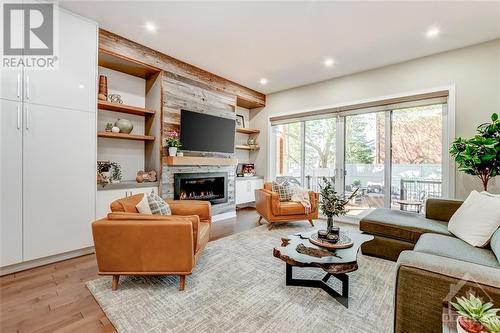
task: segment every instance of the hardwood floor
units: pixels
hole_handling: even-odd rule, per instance
[[[115,332],[114,328],[90,293],[84,283],[98,277],[95,256],[92,254],[29,270],[5,276],[0,278],[0,332],[4,333],[11,332]],[[237,211],[237,218],[215,222],[212,227],[210,239],[214,240],[258,226],[258,218],[254,209],[246,208]],[[189,276],[187,282],[187,289],[189,285]]]

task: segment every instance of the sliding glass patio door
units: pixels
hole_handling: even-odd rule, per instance
[[[286,178],[311,190],[318,191],[325,177],[334,181],[337,192],[349,195],[357,191],[349,204],[350,215],[361,217],[373,209],[383,207],[421,212],[425,198],[447,196],[448,184],[443,182],[448,179],[444,174],[447,151],[447,146],[443,144],[446,132],[445,123],[447,107],[445,103],[437,102],[408,107],[397,105],[371,110],[355,110],[299,119],[289,123],[277,124],[272,125],[271,156],[272,176],[279,178]]]

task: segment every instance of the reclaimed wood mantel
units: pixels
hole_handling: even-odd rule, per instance
[[[238,165],[238,160],[235,158],[211,157],[186,156],[181,157],[175,156],[164,156],[163,159],[163,164],[170,166],[216,166]]]

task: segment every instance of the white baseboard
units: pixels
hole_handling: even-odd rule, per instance
[[[232,218],[236,217],[236,212],[234,209],[234,211],[223,213],[216,215],[212,216],[212,222],[214,222],[218,221]]]
[[[57,262],[66,260],[85,255],[89,254],[94,253],[94,246],[85,248],[56,255],[24,262],[7,266],[1,267],[0,270],[0,276],[2,276],[14,273],[33,268],[46,265]]]

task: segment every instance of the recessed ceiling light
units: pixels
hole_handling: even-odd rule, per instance
[[[145,29],[150,32],[156,32],[157,28],[153,23],[146,23],[144,26]]]
[[[437,37],[440,33],[440,29],[436,27],[432,27],[427,30],[426,35],[428,38],[432,38]]]
[[[269,81],[265,78],[261,78],[259,82],[260,82],[261,85],[266,85],[268,82]]]
[[[325,63],[323,64],[327,67],[332,67],[335,63],[334,59],[330,58],[326,58],[323,63]]]

